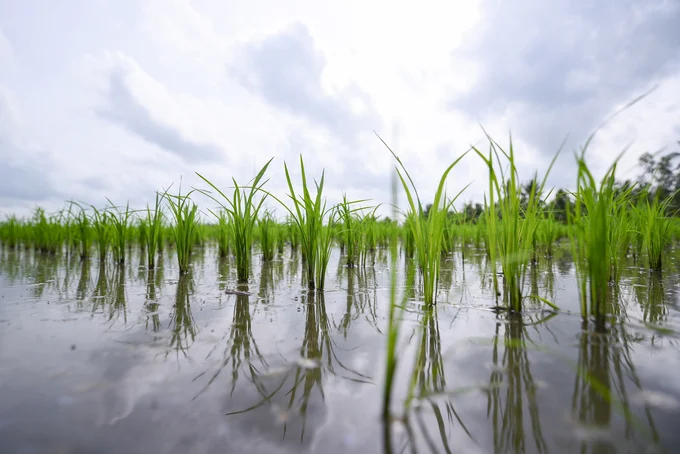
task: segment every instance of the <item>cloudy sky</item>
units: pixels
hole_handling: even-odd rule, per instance
[[[331,3],[308,0],[231,2],[219,0],[0,0],[0,211],[25,214],[38,204],[55,210],[68,198],[104,207],[107,198],[139,208],[154,197],[154,191],[183,180],[183,186],[200,185],[196,171],[227,189],[231,177],[246,183],[266,161],[274,156],[268,188],[285,197],[283,161],[296,168],[299,154],[303,155],[309,175],[319,176],[324,168],[329,199],[334,202],[346,191],[349,197],[389,202],[390,175],[395,161],[373,133],[378,132],[402,157],[425,198],[429,198],[443,169],[472,144],[484,145],[482,125],[501,143],[511,131],[524,179],[545,167],[566,136],[568,141],[549,182],[555,186],[572,186],[575,178],[572,153],[600,123],[627,102],[655,87],[654,92],[601,128],[589,157],[593,167],[600,173],[625,146],[632,146],[623,159],[622,178],[637,177],[636,159],[642,152],[671,149],[680,137],[680,5],[677,0],[616,0],[588,1],[493,0],[400,2],[352,0]],[[472,181],[464,199],[479,200],[488,181],[478,158],[469,154],[454,171],[447,186],[452,193]]]

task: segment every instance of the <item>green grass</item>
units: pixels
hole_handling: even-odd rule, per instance
[[[229,218],[230,237],[233,243],[233,249],[236,260],[237,275],[240,282],[247,282],[250,274],[251,262],[251,252],[253,240],[253,231],[260,210],[266,197],[266,193],[257,201],[256,196],[260,192],[264,192],[263,187],[267,180],[263,181],[264,175],[271,162],[271,158],[262,168],[248,186],[241,188],[233,177],[234,189],[231,199],[206,178],[200,174],[196,174],[221,196],[220,200],[207,191],[201,191],[219,204],[226,212]],[[219,215],[213,214],[219,219]]]

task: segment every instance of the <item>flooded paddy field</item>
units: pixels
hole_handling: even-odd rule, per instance
[[[419,299],[419,288],[408,280],[410,260],[399,258],[397,293],[406,297],[405,320],[401,330],[391,418],[384,422],[381,413],[384,383],[386,336],[391,281],[389,251],[379,249],[364,267],[347,268],[339,249],[333,249],[324,292],[308,291],[300,256],[287,249],[268,264],[254,258],[249,284],[238,284],[232,259],[220,259],[213,246],[194,250],[191,273],[180,276],[174,255],[167,251],[156,270],[148,270],[140,250],[130,249],[126,265],[11,248],[0,248],[0,453],[149,453],[446,452],[625,453],[680,452],[680,314],[678,304],[680,265],[674,250],[661,276],[631,264],[623,268],[619,286],[610,289],[619,309],[602,324],[582,322],[572,259],[565,246],[530,266],[526,287],[560,307],[558,312],[527,303],[521,315],[498,310],[484,251],[469,248],[443,257],[437,307],[427,310]],[[404,410],[408,394],[415,396]]]

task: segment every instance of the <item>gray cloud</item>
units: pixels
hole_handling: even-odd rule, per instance
[[[680,3],[661,0],[632,0],[589,2],[522,0],[489,2],[485,8],[488,13],[469,45],[456,53],[455,58],[471,58],[480,64],[478,78],[473,89],[453,100],[451,107],[465,111],[484,122],[491,115],[500,114],[511,108],[513,126],[517,135],[547,155],[554,153],[565,136],[570,135],[569,148],[573,148],[584,140],[616,105],[629,101],[648,89],[658,80],[680,69]]]
[[[249,43],[242,49],[242,54],[231,67],[232,73],[250,90],[257,93],[273,106],[302,117],[314,124],[322,126],[340,139],[351,145],[356,145],[357,136],[378,127],[379,117],[372,105],[370,98],[356,86],[350,86],[340,93],[333,95],[326,93],[321,84],[322,73],[326,65],[326,60],[322,52],[315,48],[314,41],[306,26],[297,22],[279,33],[269,36],[262,41]],[[351,99],[360,99],[366,108],[362,114],[355,114],[350,107]]]
[[[127,85],[124,74],[119,70],[113,70],[109,77],[108,107],[101,109],[97,109],[97,113],[100,117],[118,125],[146,141],[187,160],[196,161],[210,161],[219,159],[222,153],[220,148],[213,144],[196,142],[184,137],[181,131],[171,125],[165,124],[153,118],[148,109],[137,100]]]

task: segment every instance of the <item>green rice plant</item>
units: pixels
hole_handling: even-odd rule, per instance
[[[334,208],[336,212],[335,217],[338,221],[341,228],[338,235],[343,239],[345,258],[346,256],[346,265],[351,268],[358,264],[361,255],[362,249],[361,245],[363,241],[363,228],[362,218],[358,214],[367,208],[363,207],[353,207],[354,204],[364,202],[362,201],[348,201],[346,194],[343,194],[343,201]]]
[[[308,185],[302,156],[300,154],[300,164],[302,183],[302,194],[296,195],[287,165],[284,162],[284,169],[290,193],[288,195],[293,203],[293,210],[276,197],[269,193],[267,194],[277,201],[287,210],[299,236],[302,253],[302,258],[306,267],[308,288],[323,290],[325,282],[325,275],[330,257],[330,251],[333,239],[333,226],[336,213],[335,207],[327,208],[325,200],[322,196],[324,184],[324,171],[319,182],[315,181],[316,195],[312,197]],[[324,225],[324,220],[328,220],[328,225]]]
[[[137,227],[138,241],[142,254],[143,254],[148,242],[149,225],[146,219],[140,216],[137,220]]]
[[[268,262],[273,260],[275,255],[277,238],[276,222],[268,211],[265,211],[263,215],[258,221],[258,225],[260,236],[260,245],[263,261]]]
[[[92,245],[92,239],[93,235],[92,222],[89,216],[83,207],[77,205],[79,209],[75,222],[76,233],[76,237],[79,243],[80,256],[82,260],[89,258]]]
[[[200,191],[219,204],[227,213],[229,217],[230,237],[233,242],[233,249],[236,259],[237,277],[239,282],[247,282],[249,277],[251,261],[251,253],[253,238],[253,230],[260,210],[264,202],[267,192],[257,203],[255,196],[263,187],[268,180],[262,181],[265,173],[273,158],[272,157],[262,168],[248,186],[241,188],[233,177],[234,189],[231,199],[206,178],[197,173],[197,175],[221,196],[224,202],[219,200],[207,191]],[[219,220],[220,216],[214,214]]]
[[[112,241],[112,230],[109,217],[106,211],[101,211],[92,206],[93,211],[92,224],[94,229],[100,263],[104,263],[106,259],[107,253]]]
[[[385,440],[389,440],[390,436],[389,430],[390,408],[395,376],[398,363],[397,347],[402,319],[402,314],[405,304],[397,305],[398,237],[398,232],[395,228],[391,233],[390,244],[390,292],[387,333],[385,382],[383,388],[382,417],[385,430]],[[393,219],[397,219],[398,212],[397,189],[396,178],[392,178],[392,209]]]
[[[290,246],[292,253],[297,253],[300,247],[301,240],[301,236],[300,231],[292,217],[293,216],[287,215],[285,224],[285,234]]]
[[[177,195],[169,194],[167,190],[163,192],[163,197],[167,200],[169,209],[174,221],[172,228],[174,242],[177,255],[180,275],[189,273],[190,269],[189,265],[191,253],[195,242],[196,229],[199,221],[198,214],[198,206],[192,201],[190,197],[194,190],[190,191],[186,194],[182,195],[181,186]]]
[[[10,215],[12,216],[8,216],[6,221],[2,223],[2,236],[0,240],[5,245],[11,249],[17,248],[20,243],[20,238],[22,226],[21,224],[15,215]]]
[[[641,234],[637,235],[642,239],[642,248],[646,253],[648,269],[659,272],[662,270],[663,254],[671,242],[670,229],[671,222],[667,214],[668,208],[674,197],[674,194],[669,196],[662,200],[658,193],[651,196],[647,188],[640,197],[638,204],[633,209],[635,218],[637,222],[637,231]]]
[[[219,257],[223,258],[228,256],[229,248],[229,236],[231,229],[229,225],[228,226],[229,221],[225,210],[220,210],[217,216],[218,220],[218,245]]]
[[[114,255],[114,259],[117,263],[121,264],[125,263],[125,249],[128,239],[128,233],[130,226],[130,221],[132,213],[129,208],[129,201],[126,205],[124,210],[114,205],[111,201],[107,199],[111,206],[108,208],[107,213],[109,221],[112,226],[113,238],[113,242],[112,247]]]
[[[539,222],[543,191],[547,177],[559,153],[555,155],[547,170],[543,180],[540,184],[532,184],[527,199],[523,201],[513,145],[511,137],[508,151],[504,150],[497,142],[487,136],[490,144],[488,157],[474,147],[475,152],[487,165],[489,172],[489,200],[485,199],[485,223],[487,231],[487,241],[495,289],[499,294],[496,267],[496,261],[500,260],[503,276],[503,297],[507,309],[521,313],[523,297],[522,292],[528,264],[533,255],[536,229]],[[505,158],[509,167],[507,176],[503,170],[501,155]],[[542,300],[553,307],[552,303]],[[538,298],[538,294],[531,297]]]
[[[424,300],[426,305],[435,304],[439,275],[440,259],[443,249],[444,231],[449,210],[457,198],[469,185],[465,186],[455,197],[448,199],[444,191],[445,183],[450,172],[468,153],[464,153],[445,169],[440,179],[432,205],[426,215],[414,183],[408,172],[400,159],[384,140],[378,136],[395,158],[399,164],[396,168],[397,173],[407,197],[409,212],[416,214],[408,224],[414,239],[416,256],[422,277]]]
[[[554,246],[560,235],[559,223],[555,220],[555,214],[554,210],[549,208],[541,212],[541,217],[539,221],[539,225],[537,227],[536,234],[538,242],[545,246],[548,257],[552,257]]]
[[[415,238],[414,233],[415,229],[416,215],[414,212],[408,211],[406,214],[404,223],[403,228],[403,243],[404,251],[406,258],[412,258],[415,256],[416,248]]]
[[[362,267],[365,268],[368,256],[371,255],[372,259],[372,266],[375,262],[375,253],[378,241],[378,225],[375,214],[379,206],[375,206],[373,210],[364,213],[359,216],[359,227],[361,232],[360,237],[360,245],[359,249],[360,261]]]
[[[78,248],[77,234],[76,229],[74,226],[74,221],[75,215],[73,211],[73,208],[75,204],[73,201],[70,201],[67,208],[62,209],[57,215],[57,222],[63,233],[62,241],[66,244],[66,252],[69,257],[71,256],[73,250]]]
[[[37,207],[33,216],[34,246],[36,250],[43,253],[52,255],[56,254],[62,243],[61,232],[61,228],[57,216],[47,216],[43,208]]]
[[[580,156],[576,156],[578,171],[574,208],[568,210],[568,217],[572,226],[569,230],[581,302],[581,315],[585,319],[590,315],[599,319],[611,312],[608,286],[618,278],[617,263],[621,256],[621,249],[626,240],[632,237],[628,234],[631,229],[627,215],[631,195],[632,187],[622,192],[616,190],[615,174],[618,158],[605,174],[599,185],[588,168],[585,159],[586,144]]]

